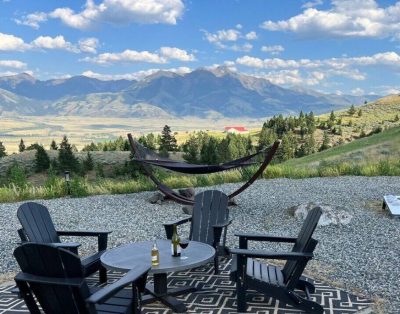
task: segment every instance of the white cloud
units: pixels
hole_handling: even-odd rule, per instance
[[[167,62],[165,58],[155,53],[152,53],[148,51],[137,51],[128,49],[120,53],[102,53],[95,57],[87,57],[81,60],[85,61],[103,65],[115,63],[128,63],[141,62],[154,63],[158,63],[162,64]]]
[[[128,49],[120,53],[103,53],[98,55],[94,57],[87,57],[80,60],[83,61],[90,62],[102,65],[107,65],[115,63],[131,63],[140,62],[155,63],[162,64],[167,63],[171,60],[187,61],[191,61],[195,60],[194,55],[188,53],[184,50],[178,48],[170,47],[161,47],[158,53],[154,53],[147,51],[137,51]]]
[[[285,50],[283,46],[279,45],[274,45],[270,46],[262,46],[261,51],[271,53],[273,55],[277,55],[284,51]]]
[[[23,62],[16,60],[0,60],[0,67],[14,68],[17,69],[25,69],[27,66],[27,64]]]
[[[80,52],[78,48],[70,42],[66,41],[62,35],[59,35],[55,37],[54,38],[49,36],[40,36],[31,42],[32,47],[39,48],[48,49],[52,50],[55,49],[62,50],[66,50],[71,52],[78,53]]]
[[[352,89],[351,92],[352,95],[359,96],[365,95],[365,91],[363,89],[359,88],[354,88],[356,89]]]
[[[192,54],[188,54],[187,51],[178,48],[172,47],[161,47],[160,50],[160,54],[164,57],[168,59],[175,59],[181,61],[194,61],[195,59],[194,55]]]
[[[80,51],[90,53],[96,53],[99,45],[99,42],[97,38],[96,38],[90,37],[92,38],[86,38],[79,40],[78,44],[79,46]]]
[[[118,80],[122,79],[131,80],[141,80],[148,76],[158,72],[161,71],[166,71],[175,73],[180,74],[184,74],[188,73],[192,71],[190,68],[186,67],[178,67],[180,68],[160,69],[152,69],[139,71],[137,72],[121,74],[102,74],[91,71],[86,71],[81,74],[84,76],[95,78],[101,80],[107,81],[112,80]]]
[[[23,39],[20,38],[13,35],[6,34],[2,33],[0,33],[0,51],[23,51],[29,48],[29,45],[25,43]]]
[[[236,25],[236,29],[227,29],[219,30],[214,33],[209,33],[208,31],[202,30],[206,36],[204,38],[209,42],[213,44],[220,49],[230,50],[235,51],[247,52],[251,51],[253,47],[250,43],[246,42],[242,44],[236,43],[237,41],[245,39],[246,40],[253,40],[257,39],[257,35],[255,31],[252,31],[244,35],[237,29],[241,29],[243,27],[240,24]],[[233,44],[231,43],[236,42]]]
[[[184,3],[180,0],[105,0],[97,4],[92,0],[87,0],[84,8],[81,12],[76,12],[68,7],[58,8],[48,14],[48,18],[60,19],[66,25],[73,28],[82,29],[87,29],[103,23],[109,23],[117,25],[124,25],[133,23],[148,24],[176,24],[178,19],[182,16],[184,9]]]
[[[31,27],[35,29],[39,29],[39,23],[41,23],[47,21],[47,14],[43,12],[36,12],[34,13],[29,14],[26,16],[24,16],[20,19],[15,19],[15,22],[19,25],[23,25]]]
[[[282,20],[277,22],[269,20],[262,23],[261,27],[267,30],[274,31],[288,31],[309,37],[364,37],[379,38],[390,37],[399,39],[400,27],[400,1],[394,4],[385,8],[379,7],[375,0],[333,0],[331,10],[318,10],[314,8],[308,8],[298,15],[292,17],[287,20]]]
[[[238,29],[242,29],[244,27],[240,24],[236,24],[238,25],[234,26]]]
[[[245,39],[250,40],[254,40],[258,38],[258,37],[255,31],[252,31],[248,33],[244,36]]]
[[[322,0],[315,0],[313,1],[309,1],[305,3],[300,7],[304,8],[310,8],[324,4]]]
[[[282,84],[301,85],[301,80],[304,80],[304,85],[316,85],[332,77],[342,77],[358,81],[367,80],[367,74],[360,71],[360,68],[373,67],[387,67],[400,73],[400,55],[394,52],[384,52],[368,56],[352,57],[334,58],[318,60],[302,59],[295,60],[291,59],[272,58],[262,59],[246,55],[236,59],[235,64],[252,68],[257,71],[270,70],[262,76],[277,84]]]
[[[238,30],[232,29],[229,29],[225,30],[219,30],[215,33],[211,33],[205,32],[205,37],[208,42],[217,44],[226,41],[236,41],[240,38],[241,34]]]

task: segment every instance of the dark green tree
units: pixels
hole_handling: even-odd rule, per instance
[[[37,150],[35,156],[35,168],[36,172],[41,172],[48,169],[50,166],[50,159],[47,153],[42,145],[38,145],[37,148]]]
[[[86,157],[83,161],[83,168],[85,172],[90,171],[94,169],[94,163],[92,155],[91,156],[90,152],[87,152],[87,156]]]
[[[360,108],[358,111],[358,117],[361,117],[362,115],[362,111]]]
[[[61,171],[67,171],[65,170],[76,172],[79,170],[79,163],[78,159],[74,156],[72,148],[68,141],[67,136],[64,136],[62,141],[60,144],[58,151],[58,161],[59,167]]]
[[[268,127],[266,123],[264,123],[259,135],[258,145],[258,149],[263,149],[271,145],[277,138],[277,137],[275,133],[272,129]]]
[[[83,151],[98,151],[99,149],[98,145],[94,144],[96,143],[91,142],[90,144],[84,146],[82,150]]]
[[[194,164],[199,162],[199,156],[202,145],[198,137],[192,134],[193,135],[190,135],[187,141],[182,145],[182,149],[184,153],[183,158],[188,162]]]
[[[50,150],[57,150],[58,148],[58,147],[54,139],[53,139],[50,145]]]
[[[2,142],[0,140],[0,158],[7,156],[6,149]]]
[[[348,111],[349,116],[350,115],[354,115],[356,112],[355,106],[353,105],[352,104],[349,110]]]
[[[165,125],[162,131],[161,137],[160,140],[160,145],[159,149],[164,152],[175,151],[177,150],[177,142],[175,136],[172,134],[171,129],[168,125]]]
[[[26,147],[22,138],[21,139],[19,145],[19,152],[21,152],[25,151]]]
[[[218,156],[217,152],[218,146],[218,141],[215,137],[210,136],[203,145],[200,152],[200,159],[201,163],[210,164],[216,164],[218,161]]]
[[[323,140],[321,145],[319,149],[319,151],[322,151],[328,149],[330,146],[330,139],[327,131],[324,131],[323,136]]]
[[[336,117],[333,110],[332,110],[329,117],[329,121],[334,123],[336,119]]]

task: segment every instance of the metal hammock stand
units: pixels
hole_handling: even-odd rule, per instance
[[[151,166],[156,166],[166,168],[166,169],[182,173],[191,174],[205,174],[235,169],[236,168],[252,165],[257,163],[250,160],[264,152],[264,159],[257,171],[253,175],[251,178],[240,187],[229,195],[228,194],[229,199],[235,197],[249,187],[263,172],[271,161],[279,146],[281,141],[279,140],[275,141],[269,148],[241,158],[225,163],[217,165],[204,165],[190,164],[161,157],[153,151],[146,148],[133,139],[132,135],[128,133],[128,138],[134,160],[140,163],[142,168],[145,173],[156,185],[161,192],[169,198],[181,204],[188,205],[193,205],[195,201],[181,195],[159,181],[154,175]]]

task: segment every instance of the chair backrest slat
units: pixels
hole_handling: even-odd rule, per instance
[[[292,252],[304,252],[309,248],[309,244],[312,238],[311,238],[314,231],[317,226],[320,217],[322,213],[321,207],[314,207],[308,214],[304,222],[301,230],[295,243],[293,247]],[[282,271],[286,283],[294,277],[295,272],[297,273],[301,262],[292,260],[288,260]],[[300,274],[301,274],[306,265],[304,265],[302,270]]]
[[[190,238],[192,240],[206,243],[212,245],[214,241],[213,227],[212,226],[225,221],[229,218],[228,200],[228,196],[221,191],[213,190],[209,190],[204,192],[200,193],[195,196],[191,227]]]
[[[39,243],[56,243],[60,242],[59,236],[58,236],[51,218],[47,208],[40,204],[33,202],[28,202],[23,204],[19,207],[17,212],[17,216],[29,240],[29,241]]]
[[[82,278],[82,285],[79,287],[74,286],[58,285],[51,283],[32,283],[29,285],[44,311],[47,313],[77,313],[88,313],[85,303],[85,299],[89,296],[89,289],[85,281],[81,263],[78,256],[70,252],[50,245],[33,243],[26,243],[19,247],[14,251],[14,255],[23,273],[32,275],[56,278]]]

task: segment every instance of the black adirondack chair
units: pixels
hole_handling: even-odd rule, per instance
[[[45,206],[34,202],[27,202],[18,207],[17,216],[23,228],[17,230],[22,242],[49,243],[61,248],[67,249],[76,254],[78,254],[78,248],[81,243],[71,242],[61,242],[60,236],[74,236],[97,237],[98,241],[98,252],[81,260],[84,269],[84,275],[88,276],[99,270],[99,278],[101,283],[107,282],[107,270],[101,265],[100,256],[104,253],[107,248],[108,237],[109,231],[56,231],[48,210]]]
[[[216,254],[214,260],[214,271],[217,275],[219,269],[218,262],[218,256],[228,254],[225,244],[226,244],[226,234],[228,225],[230,225],[232,221],[229,217],[228,200],[229,202],[228,196],[221,191],[213,190],[209,190],[195,195],[194,202],[193,213],[191,217],[185,218],[177,221],[164,224],[165,231],[168,239],[172,239],[173,229],[173,225],[180,225],[184,223],[191,222],[189,237],[190,240],[206,243],[213,246],[216,250]],[[221,235],[222,237],[222,245],[221,242]]]
[[[230,249],[231,253],[235,254],[232,263],[231,280],[236,281],[237,301],[237,308],[238,312],[245,312],[247,307],[246,300],[246,291],[248,288],[257,290],[267,295],[308,313],[323,314],[323,307],[310,299],[310,293],[315,293],[315,288],[312,283],[301,278],[303,271],[307,264],[313,257],[313,252],[317,244],[316,240],[312,239],[312,235],[316,227],[322,212],[320,207],[316,207],[309,212],[303,225],[298,237],[280,237],[268,235],[239,233],[239,249]],[[279,242],[294,243],[292,251],[288,253],[270,252],[262,250],[248,250],[248,240],[259,241]],[[283,268],[266,264],[254,259],[275,259],[287,261]],[[296,290],[301,290],[304,296],[300,295]]]
[[[141,313],[141,294],[144,290],[150,264],[130,271],[119,280],[101,289],[90,289],[86,283],[80,258],[75,254],[67,250],[49,244],[25,243],[15,249],[14,255],[22,271],[14,279],[31,314],[37,314],[41,313],[35,301],[34,296],[45,313],[75,314],[112,313]],[[122,289],[132,283],[132,289]]]

